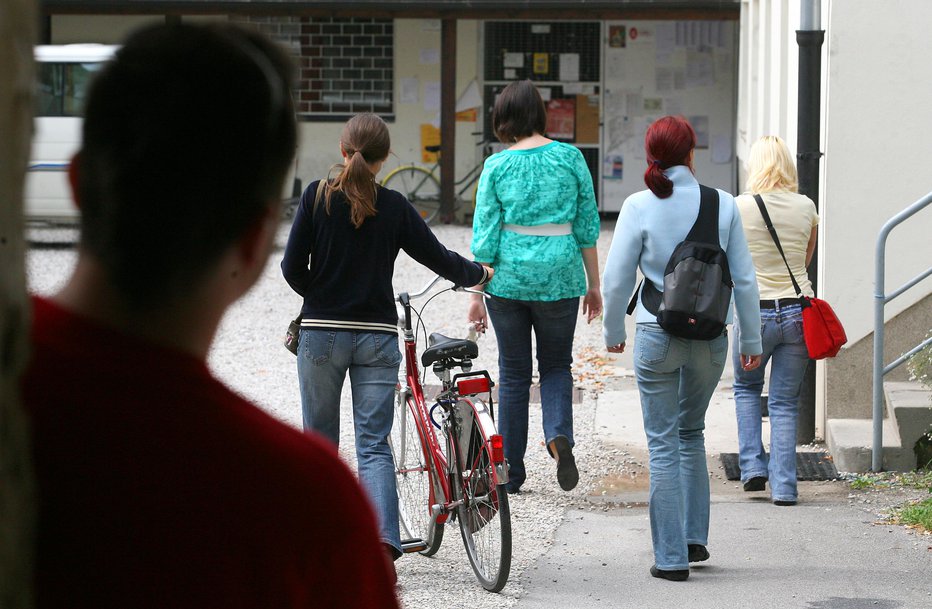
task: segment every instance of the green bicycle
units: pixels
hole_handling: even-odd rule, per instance
[[[424,147],[427,152],[438,153],[437,160],[430,166],[415,164],[402,165],[389,172],[382,181],[381,185],[403,194],[418,211],[426,223],[430,224],[436,220],[440,210],[440,183],[439,178],[440,164],[439,157],[440,145]],[[484,138],[476,145],[483,149],[482,160],[468,171],[461,179],[454,182],[455,194],[454,209],[458,209],[465,199],[464,194],[477,183],[483,167],[484,160],[491,152],[491,140]],[[475,208],[476,191],[474,187],[472,194],[469,198]],[[483,136],[482,131],[474,134],[474,136]]]

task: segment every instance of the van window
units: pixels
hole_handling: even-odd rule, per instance
[[[84,103],[93,74],[101,68],[103,63],[43,62],[38,64],[37,116],[52,117],[82,117]]]

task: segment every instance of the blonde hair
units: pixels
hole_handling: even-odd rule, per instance
[[[752,193],[760,193],[778,190],[798,192],[798,175],[790,152],[784,141],[778,136],[768,135],[760,138],[751,148],[748,161],[748,169],[747,190]]]

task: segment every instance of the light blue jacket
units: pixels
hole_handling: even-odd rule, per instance
[[[629,196],[625,201],[617,222],[602,282],[604,314],[603,333],[606,345],[612,346],[626,341],[625,316],[628,303],[635,288],[638,268],[658,290],[662,290],[665,267],[676,245],[684,240],[698,215],[700,195],[698,182],[687,166],[674,166],[663,172],[674,184],[673,195],[661,200],[648,189]],[[733,298],[742,327],[740,352],[747,355],[761,354],[759,295],[754,266],[749,251],[737,206],[731,194],[718,190],[720,203],[719,222],[720,244],[726,253],[734,285]],[[656,316],[645,309],[639,298],[636,314],[636,323],[656,323]],[[731,322],[732,310],[727,321]]]

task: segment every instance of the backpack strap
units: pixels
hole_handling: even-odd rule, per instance
[[[700,184],[700,199],[699,212],[696,220],[685,240],[697,242],[711,243],[719,247],[720,243],[718,227],[719,223],[719,198],[717,190]]]
[[[763,218],[768,231],[778,250],[785,264],[795,291],[798,297],[802,297],[802,291],[789,265],[774,226],[762,198],[759,194],[754,194],[753,197]]]
[[[717,190],[700,184],[700,203],[697,218],[684,241],[692,241],[713,244],[720,247],[718,227],[719,221],[719,196]],[[645,308],[655,316],[658,312],[664,294],[654,286],[652,282],[644,280],[640,292],[641,300]],[[627,310],[627,315],[632,315],[637,303],[638,290],[635,290]]]

